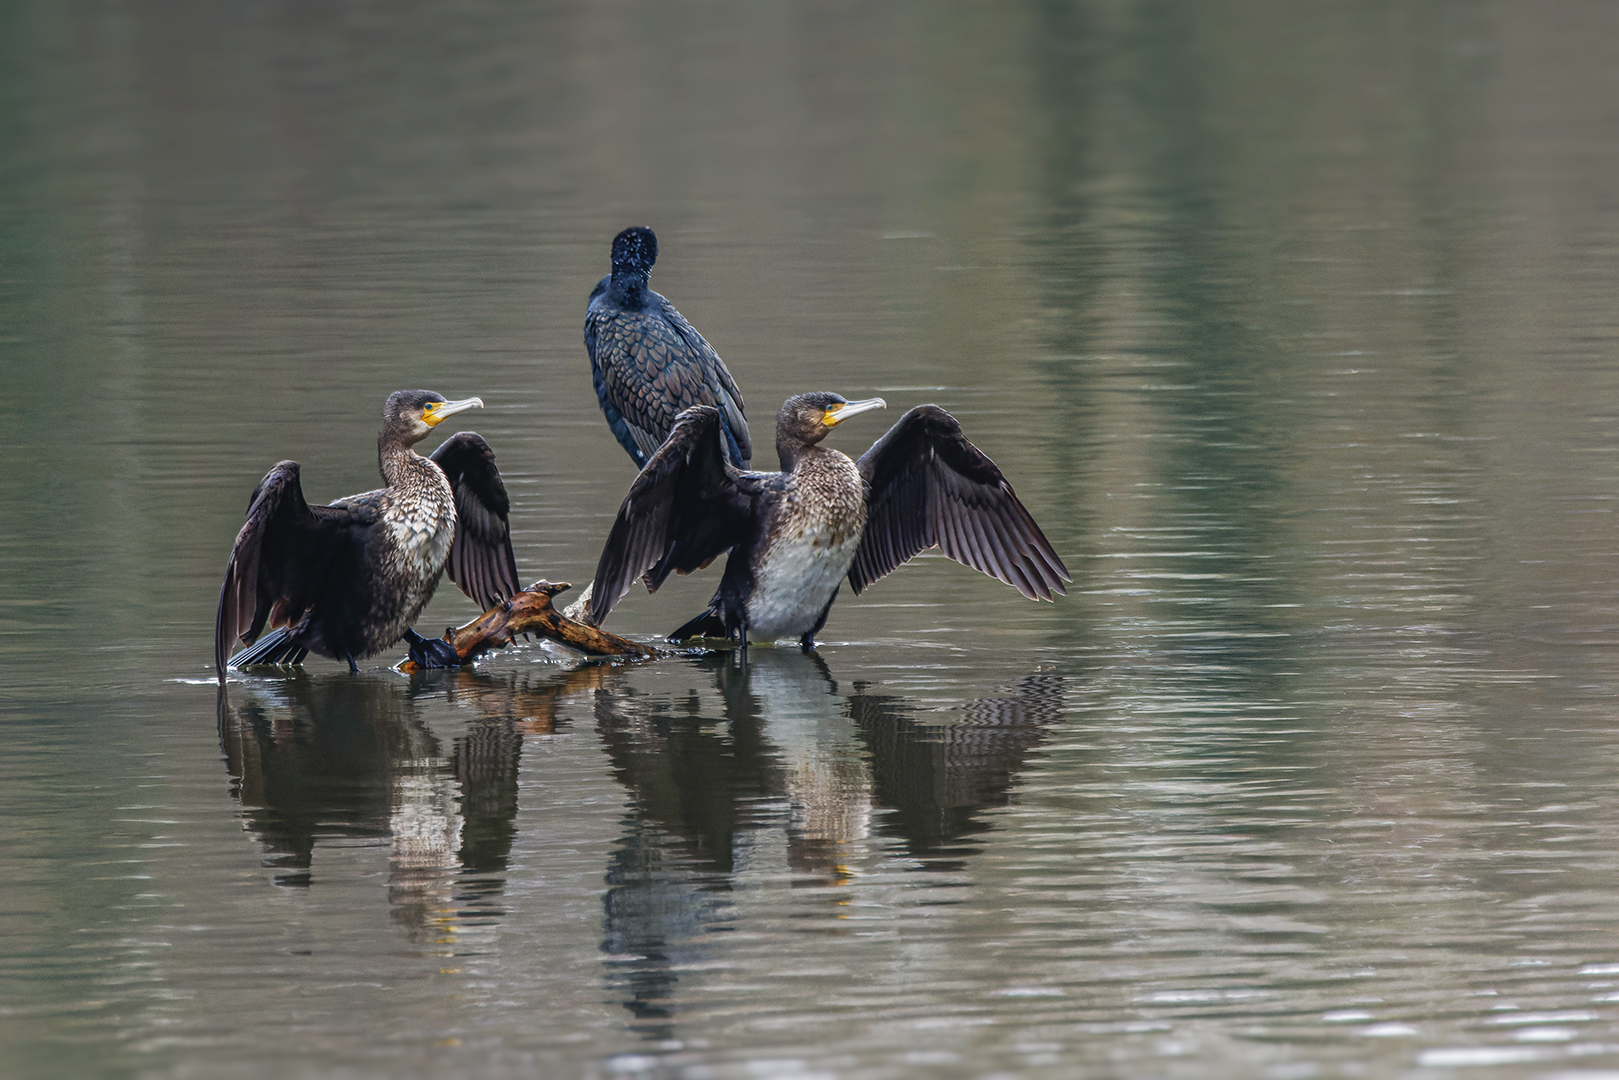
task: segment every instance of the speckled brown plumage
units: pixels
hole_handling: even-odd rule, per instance
[[[352,663],[396,643],[429,602],[446,567],[469,596],[486,608],[519,589],[509,534],[507,496],[486,441],[465,431],[444,442],[429,460],[410,449],[431,429],[424,415],[442,404],[448,415],[478,400],[451,403],[429,391],[399,391],[389,397],[378,442],[379,467],[387,486],[323,506],[308,506],[302,493],[299,465],[288,460],[277,464],[257,486],[228,562],[216,619],[215,660],[222,681],[229,651],[237,641],[250,645],[231,665],[298,663],[309,651]]]

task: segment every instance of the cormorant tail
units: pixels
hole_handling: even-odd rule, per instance
[[[308,650],[293,639],[288,629],[281,627],[272,630],[262,636],[259,640],[230,659],[228,667],[238,669],[256,665],[299,665],[308,654]]]
[[[668,635],[669,640],[677,642],[695,637],[722,638],[729,636],[729,632],[719,611],[719,607],[716,603],[699,615]]]

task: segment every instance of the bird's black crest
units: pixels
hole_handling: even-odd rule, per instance
[[[643,226],[636,226],[624,230],[615,237],[611,251],[611,264],[615,272],[627,271],[645,274],[654,266],[658,252],[657,238],[651,229]]]

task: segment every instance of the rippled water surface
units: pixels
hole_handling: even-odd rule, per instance
[[[0,500],[0,1067],[7,1076],[1500,1077],[1619,1077],[1619,548],[1614,539],[1619,454],[1619,21],[1610,5],[1142,3],[682,5],[136,5],[10,4],[0,18],[0,366],[6,377]],[[290,456],[320,501],[375,486],[375,423],[387,392],[420,385],[489,405],[453,423],[492,442],[511,490],[521,576],[584,583],[633,471],[596,411],[579,327],[614,231],[644,221],[662,241],[654,282],[727,357],[761,435],[785,395],[813,388],[890,401],[832,439],[857,454],[908,406],[940,403],[1001,466],[1075,574],[1069,596],[1045,605],[934,555],[835,606],[815,655],[784,647],[589,666],[530,642],[456,674],[406,678],[378,656],[356,676],[317,658],[299,672],[211,683],[210,631],[224,559],[257,477]],[[701,609],[718,569],[625,599],[612,628],[651,641]],[[433,630],[476,614],[447,586],[423,620]]]

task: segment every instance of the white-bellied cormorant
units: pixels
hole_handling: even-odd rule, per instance
[[[462,432],[448,439],[427,459],[411,448],[447,417],[483,404],[477,397],[452,402],[429,390],[395,391],[387,400],[378,441],[379,468],[387,487],[320,506],[305,503],[297,462],[281,461],[257,485],[227,565],[216,619],[215,656],[218,678],[223,682],[229,651],[238,640],[251,646],[230,660],[230,666],[298,663],[311,651],[350,664],[398,642],[431,598],[444,570],[471,599],[486,609],[519,591],[508,522],[509,500],[489,445],[476,433]]]
[[[717,411],[708,407],[689,408],[634,482],[617,516],[598,565],[590,613],[599,624],[638,576],[655,592],[671,571],[689,574],[731,549],[723,579],[707,610],[669,635],[674,640],[695,636],[737,636],[742,642],[797,636],[806,649],[812,647],[845,575],[857,594],[919,552],[937,543],[948,557],[1012,585],[1030,599],[1051,599],[1070,578],[1061,560],[993,462],[965,438],[956,419],[934,404],[912,408],[857,461],[819,444],[831,428],[852,416],[885,405],[881,398],[852,402],[831,393],[807,393],[787,399],[776,422],[780,473],[738,471],[722,455]]]
[[[638,466],[643,467],[671,431],[679,411],[698,404],[717,406],[729,460],[740,468],[748,468],[752,452],[742,398],[726,366],[712,347],[669,301],[648,287],[648,277],[659,251],[653,230],[639,226],[625,229],[616,236],[611,247],[611,271],[591,292],[583,334],[598,400],[613,433]]]

